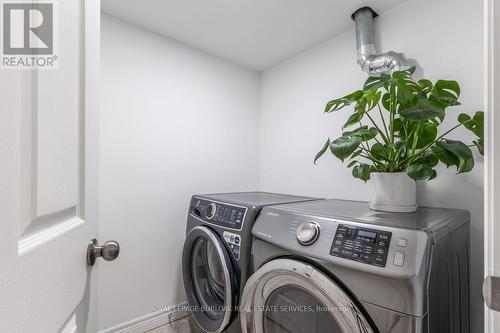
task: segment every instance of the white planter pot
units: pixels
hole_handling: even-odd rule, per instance
[[[413,212],[417,210],[416,199],[416,182],[403,172],[393,173],[385,172],[387,173],[372,173],[370,179],[373,187],[369,204],[370,208],[377,211],[396,212]]]

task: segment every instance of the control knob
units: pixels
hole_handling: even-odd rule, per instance
[[[307,222],[309,223],[304,223],[299,226],[296,233],[296,236],[299,243],[306,246],[309,245],[313,244],[318,238],[319,237],[320,229],[318,224],[314,222]]]
[[[205,217],[209,220],[210,220],[215,216],[217,207],[215,203],[211,203],[206,207],[205,212]]]

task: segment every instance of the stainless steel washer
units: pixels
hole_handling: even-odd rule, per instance
[[[244,332],[297,333],[441,333],[445,332],[466,333],[470,332],[469,317],[469,213],[463,210],[420,208],[414,213],[386,213],[369,210],[368,203],[336,200],[319,201],[264,208],[252,231],[254,237],[252,251],[255,272],[245,284],[240,306],[242,310],[240,318]]]

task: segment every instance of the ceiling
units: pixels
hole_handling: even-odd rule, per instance
[[[232,0],[102,0],[102,8],[104,12],[184,43],[253,70],[263,71],[354,26],[350,16],[353,11],[363,6],[370,6],[379,14],[388,9],[403,2],[403,0]]]

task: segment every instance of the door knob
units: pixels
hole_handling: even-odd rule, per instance
[[[96,239],[92,239],[89,243],[87,251],[87,264],[92,267],[95,263],[96,258],[101,257],[107,261],[111,261],[115,260],[118,256],[120,251],[120,247],[118,242],[114,241],[109,241],[105,243],[100,247]]]
[[[500,311],[500,277],[495,277],[489,276],[485,278],[483,285],[483,293],[484,301],[489,308],[495,311]]]

